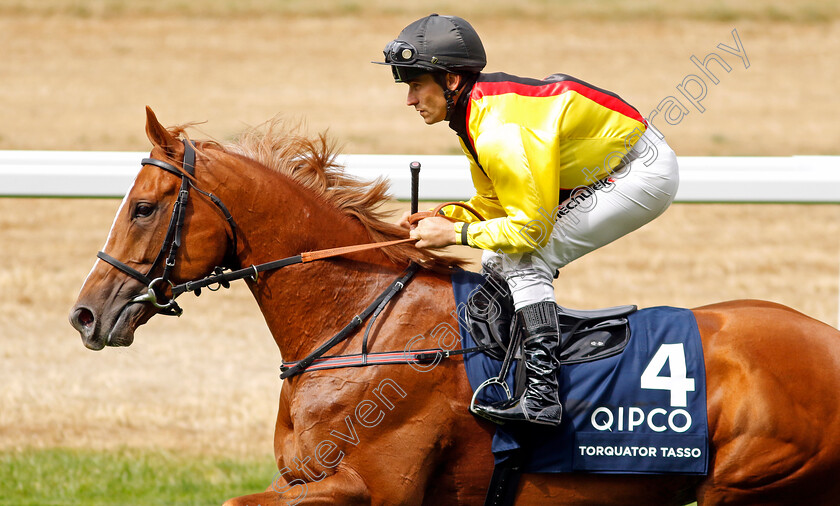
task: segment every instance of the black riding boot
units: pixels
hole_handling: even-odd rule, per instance
[[[555,426],[561,424],[562,408],[559,400],[557,375],[561,366],[555,354],[560,343],[560,335],[555,303],[550,301],[529,305],[517,311],[524,325],[523,345],[525,361],[519,365],[526,367],[526,389],[521,397],[486,406],[476,405],[474,409],[478,414],[498,423],[522,421]]]

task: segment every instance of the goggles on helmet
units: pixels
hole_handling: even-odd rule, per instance
[[[418,53],[416,48],[410,43],[398,40],[394,40],[387,45],[384,50],[385,62],[389,64],[408,65],[415,63],[418,59]]]
[[[391,68],[393,77],[396,83],[407,83],[427,73],[434,72],[430,69],[417,67],[403,67],[392,65]]]
[[[408,82],[424,74],[437,70],[439,66],[430,64],[427,58],[422,57],[418,52],[415,46],[408,42],[398,40],[394,40],[387,45],[384,50],[385,60],[384,64],[390,65],[395,82]]]

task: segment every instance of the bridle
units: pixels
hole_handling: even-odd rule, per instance
[[[182,140],[184,151],[181,170],[168,162],[152,158],[144,158],[141,164],[155,166],[181,178],[181,185],[161,249],[148,271],[144,274],[102,251],[98,252],[97,256],[115,268],[147,286],[147,292],[132,299],[131,303],[149,303],[158,309],[158,313],[171,316],[180,316],[184,311],[175,301],[176,297],[185,292],[192,291],[198,295],[203,287],[213,290],[229,286],[230,281],[248,278],[256,282],[260,272],[275,270],[288,266],[368,250],[412,242],[412,238],[389,241],[355,245],[309,252],[236,270],[225,271],[223,267],[216,267],[210,276],[176,285],[170,279],[181,242],[186,209],[191,188],[209,198],[223,214],[230,227],[234,256],[237,248],[237,227],[231,213],[218,197],[194,185],[196,153],[192,141]],[[475,351],[481,347],[453,352],[438,350],[421,350],[409,353],[400,352],[396,358],[389,356],[395,353],[367,353],[367,337],[373,322],[389,303],[410,281],[421,267],[412,261],[407,269],[395,280],[371,303],[330,339],[300,361],[283,365],[281,378],[291,377],[304,371],[328,351],[353,334],[364,321],[370,319],[364,338],[361,361],[351,366],[362,366],[386,363],[401,363],[424,362],[434,359],[440,353],[446,356]],[[449,205],[458,205],[473,213],[483,222],[483,217],[469,206],[458,202],[448,202],[439,205],[434,211],[414,212],[409,221],[414,224],[421,219],[438,214],[443,207]],[[164,289],[168,286],[173,294],[167,301],[161,302],[155,289],[158,285]],[[152,279],[152,274],[158,267],[163,260],[163,273],[158,277]],[[326,364],[320,368],[330,368],[335,366]],[[333,360],[337,357],[329,357],[321,360]]]
[[[206,287],[210,290],[217,290],[221,287],[229,287],[230,281],[248,278],[256,282],[260,272],[275,270],[291,265],[313,261],[356,252],[401,244],[413,241],[413,239],[404,239],[342,247],[302,253],[297,255],[236,270],[225,271],[223,267],[216,267],[210,276],[176,285],[170,279],[181,242],[186,209],[191,189],[209,198],[223,214],[231,230],[232,251],[234,255],[237,249],[237,226],[229,210],[218,197],[197,187],[192,181],[195,175],[196,152],[193,143],[188,140],[182,140],[184,151],[181,170],[166,161],[153,158],[143,158],[142,165],[152,165],[175,175],[181,179],[181,187],[172,211],[170,222],[161,249],[148,271],[144,274],[101,250],[96,256],[120,271],[141,282],[147,288],[146,292],[131,300],[135,303],[149,303],[158,309],[159,314],[171,316],[179,316],[184,312],[175,301],[176,297],[185,292],[192,291],[199,295],[201,289]],[[164,289],[168,286],[173,294],[167,301],[161,301],[155,287]],[[161,275],[153,278],[153,273],[163,260],[163,271]]]
[[[231,229],[233,252],[237,247],[237,227],[232,216],[227,208],[218,197],[195,186],[192,181],[194,177],[196,154],[194,144],[188,140],[182,140],[184,151],[182,162],[183,171],[165,161],[153,158],[143,158],[141,165],[152,165],[179,177],[181,184],[177,199],[174,204],[168,228],[162,245],[154,261],[148,271],[144,274],[102,251],[98,252],[97,256],[120,271],[143,283],[147,288],[147,292],[134,298],[132,302],[147,302],[158,308],[160,315],[179,316],[184,312],[175,301],[176,294],[176,285],[170,280],[178,250],[181,245],[184,221],[191,188],[209,198],[223,214]],[[173,293],[168,301],[160,302],[155,287],[165,288],[168,284]],[[158,267],[162,260],[164,264],[162,275],[152,279],[152,274]]]

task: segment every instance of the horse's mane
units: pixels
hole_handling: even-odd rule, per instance
[[[381,207],[392,199],[388,192],[390,183],[382,177],[370,182],[361,180],[347,173],[344,167],[335,161],[338,150],[335,143],[323,132],[313,138],[304,134],[300,125],[291,125],[278,117],[261,125],[246,129],[231,143],[215,144],[226,152],[246,157],[290,178],[345,214],[356,219],[363,225],[370,237],[372,243],[406,238],[406,231],[398,226],[385,221],[392,214]],[[457,259],[433,253],[408,244],[384,248],[383,253],[396,264],[407,265],[411,260],[426,268],[437,270],[448,270],[463,263]]]

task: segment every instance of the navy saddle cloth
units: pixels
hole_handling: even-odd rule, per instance
[[[520,449],[526,453],[525,472],[669,473],[690,474],[706,474],[708,470],[708,433],[706,408],[705,370],[699,333],[693,313],[685,308],[655,307],[637,311],[629,315],[630,337],[623,352],[596,361],[563,365],[560,376],[560,398],[564,408],[563,423],[557,428],[531,424],[509,424],[498,426],[493,439],[492,449],[497,463],[511,457],[511,452]],[[473,391],[486,380],[499,374],[502,362],[479,352],[465,353],[464,365]],[[459,320],[463,322],[468,298],[485,280],[480,274],[460,270],[452,276],[455,299],[458,306]],[[488,386],[479,393],[476,403],[490,403],[507,399],[501,388]],[[462,349],[476,346],[466,326],[462,324],[460,330]],[[515,362],[507,377],[508,388],[514,392]]]

